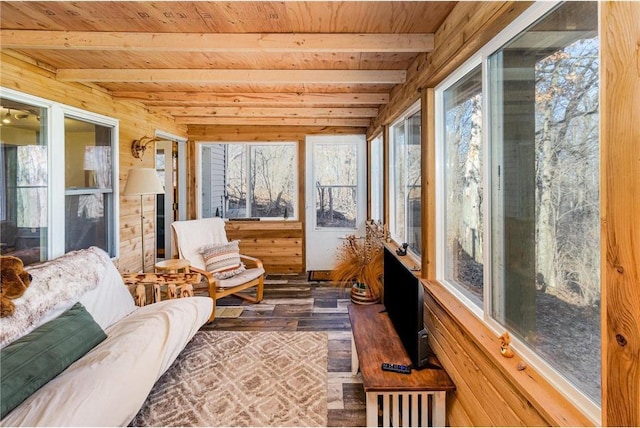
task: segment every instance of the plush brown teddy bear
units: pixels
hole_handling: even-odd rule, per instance
[[[20,298],[30,284],[32,278],[30,274],[24,270],[24,266],[22,260],[16,257],[10,256],[0,256],[0,288],[1,302],[0,309],[0,317],[12,316],[15,310],[15,306],[11,299]]]

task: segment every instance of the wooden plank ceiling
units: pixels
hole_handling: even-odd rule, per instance
[[[18,2],[2,1],[0,7],[0,44],[3,50],[25,56],[55,70],[59,80],[94,84],[106,89],[116,98],[143,102],[150,109],[173,115],[181,124],[368,126],[380,106],[388,102],[393,87],[404,82],[407,68],[418,54],[433,50],[434,33],[457,2],[341,1],[238,2],[104,1],[79,2],[35,1]]]

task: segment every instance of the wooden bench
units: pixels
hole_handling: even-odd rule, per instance
[[[446,418],[446,391],[454,390],[455,386],[445,370],[427,368],[413,371],[408,375],[381,370],[382,363],[386,362],[406,365],[410,365],[411,361],[404,348],[382,304],[374,305],[349,305],[348,309],[353,333],[352,348],[352,370],[355,375],[360,368],[366,397],[366,426],[445,426]],[[435,357],[429,361],[437,366],[441,366]]]

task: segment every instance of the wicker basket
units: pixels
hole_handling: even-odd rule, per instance
[[[375,304],[379,302],[379,296],[375,295],[367,284],[356,282],[351,286],[351,301],[356,304],[366,305]]]

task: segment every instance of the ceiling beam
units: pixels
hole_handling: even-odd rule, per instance
[[[311,105],[322,104],[355,105],[385,104],[389,102],[389,93],[275,93],[215,93],[182,91],[170,92],[117,91],[111,93],[115,98],[148,102],[164,102],[168,104],[174,102],[186,102],[194,104],[203,103],[213,104],[217,106],[231,106],[243,104],[260,105],[270,104],[289,105]]]
[[[434,35],[430,33],[377,34],[371,33],[212,33],[166,33],[58,31],[1,29],[0,36],[4,48],[25,49],[94,50],[121,51],[154,51],[158,52],[171,51],[194,52],[406,52],[410,53],[431,52],[434,47]]]
[[[377,116],[378,108],[303,108],[299,107],[291,108],[281,108],[277,107],[273,108],[231,107],[196,107],[174,106],[168,106],[166,107],[153,107],[153,110],[169,114],[177,117],[179,116],[244,117],[299,118],[372,118]]]
[[[239,125],[248,126],[252,125],[267,126],[326,126],[349,127],[367,127],[371,124],[371,120],[358,118],[354,119],[332,118],[258,118],[234,117],[230,118],[208,117],[176,117],[176,124],[197,125]]]
[[[58,69],[57,74],[58,80],[72,82],[144,82],[148,83],[169,82],[196,83],[238,83],[255,84],[260,83],[279,84],[288,83],[307,84],[311,83],[330,84],[393,84],[404,83],[406,79],[406,70],[304,70],[240,69]]]

